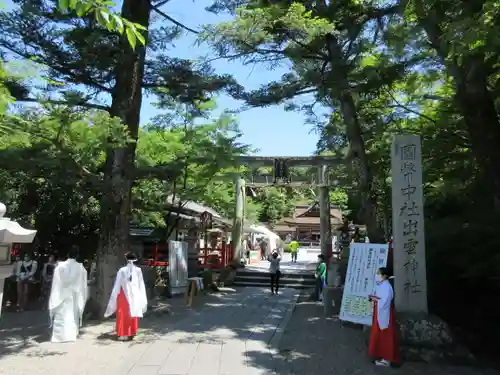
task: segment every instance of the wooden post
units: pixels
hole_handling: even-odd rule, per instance
[[[327,166],[323,165],[318,168],[318,190],[320,213],[320,242],[321,252],[326,258],[328,257],[329,241],[331,241],[330,207],[329,195],[329,191],[327,173]]]
[[[235,210],[233,227],[232,234],[232,243],[234,254],[233,259],[238,262],[243,258],[242,240],[244,219],[245,192],[245,180],[237,176],[236,183],[236,195]]]
[[[395,286],[395,299],[397,311],[415,313],[428,313],[424,222],[421,153],[421,144],[419,136],[409,135],[396,135],[393,140],[391,152],[392,187],[393,247]]]

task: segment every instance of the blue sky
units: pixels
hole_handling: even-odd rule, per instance
[[[271,156],[310,156],[315,150],[318,136],[311,132],[311,126],[305,123],[305,117],[300,113],[285,111],[281,105],[265,108],[257,108],[240,113],[238,117],[243,136],[242,142],[249,144],[260,151],[255,154]],[[212,0],[172,0],[161,8],[167,14],[182,23],[197,30],[200,24],[216,23],[228,19],[228,16],[221,16],[205,11],[205,7],[211,4]],[[239,83],[247,88],[256,88],[268,82],[278,80],[281,75],[289,70],[286,66],[270,71],[261,66],[244,66],[241,62],[220,60],[212,63],[218,73],[225,73],[233,75]],[[214,55],[208,46],[200,46],[196,44],[196,35],[186,33],[167,52],[172,55],[181,58],[196,59],[202,56]],[[155,100],[154,96],[145,96],[141,113],[141,123],[147,123],[149,119],[160,113],[152,104]],[[242,103],[222,94],[216,101],[220,110],[239,108]],[[12,1],[4,1],[8,9],[12,7]],[[154,20],[160,23],[160,16],[154,15]],[[169,25],[166,20],[165,26]]]
[[[294,112],[286,112],[280,105],[266,108],[257,108],[238,114],[240,127],[244,135],[243,141],[260,150],[257,154],[271,156],[304,156],[312,154],[315,150],[318,137],[310,131],[312,126],[305,124],[305,118],[302,114]],[[228,16],[215,15],[205,11],[205,7],[211,4],[211,0],[172,0],[161,8],[165,13],[193,29],[197,29],[199,24],[215,23],[228,19]],[[212,63],[218,73],[228,73],[234,76],[238,82],[248,88],[256,88],[263,84],[276,80],[289,69],[285,66],[277,70],[269,71],[261,66],[244,66],[240,61],[226,61],[220,60]],[[213,53],[208,46],[196,46],[196,35],[185,35],[175,43],[172,53],[181,58],[195,58]],[[146,98],[142,112],[141,120],[145,121],[159,112],[150,104],[155,98]],[[220,109],[236,109],[242,104],[226,96],[220,96],[217,102]]]

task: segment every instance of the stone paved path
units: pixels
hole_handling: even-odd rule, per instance
[[[144,319],[141,323],[142,333],[131,343],[120,343],[112,340],[109,334],[113,329],[113,322],[85,328],[85,332],[77,342],[65,344],[52,344],[48,341],[48,330],[40,325],[43,321],[28,335],[16,328],[0,330],[0,375],[26,375],[36,373],[46,373],[52,375],[193,375],[257,375],[272,374],[273,354],[287,320],[290,316],[297,298],[295,290],[283,290],[282,294],[275,296],[260,288],[243,288],[235,291],[207,297],[203,310],[182,311],[183,319],[173,319],[169,316]]]
[[[466,367],[441,366],[418,363],[408,363],[397,369],[378,368],[372,365],[367,355],[367,332],[363,333],[361,329],[341,325],[339,321],[323,318],[323,307],[317,303],[304,301],[301,297],[279,343],[279,355],[277,356],[270,371],[274,371],[281,375],[324,375],[328,374],[337,375],[378,375],[396,373],[407,375],[488,375],[499,374],[497,371]]]
[[[367,345],[366,336],[361,330],[342,326],[338,321],[323,318],[322,305],[301,300],[296,304],[297,296],[293,290],[283,290],[283,294],[273,297],[268,291],[257,288],[242,288],[234,291],[203,297],[204,307],[187,310],[178,299],[175,314],[151,315],[141,322],[141,333],[133,342],[123,343],[117,342],[110,337],[113,327],[113,322],[86,327],[82,336],[76,343],[54,344],[47,342],[48,332],[43,317],[37,322],[35,313],[23,315],[33,326],[16,326],[13,321],[3,320],[0,324],[0,375],[29,375],[38,374],[63,375],[285,375],[375,375],[399,372],[405,375],[492,375],[499,372],[471,368],[443,367],[420,364],[406,364],[400,369],[375,368],[366,356]]]
[[[303,272],[314,273],[317,263],[317,257],[321,252],[319,248],[299,248],[298,255],[296,264],[291,262],[291,253],[284,253],[282,256],[282,260],[280,263],[281,270],[284,272]],[[269,262],[265,260],[246,265],[246,270],[268,272],[269,268]]]
[[[270,374],[269,369],[273,360],[272,346],[276,344],[286,323],[290,316],[297,298],[295,291],[288,289],[278,296],[272,295],[266,290],[255,288],[244,288],[239,294],[222,297],[218,304],[211,304],[200,314],[177,324],[175,330],[165,334],[157,333],[156,339],[132,367],[127,375],[247,375]]]

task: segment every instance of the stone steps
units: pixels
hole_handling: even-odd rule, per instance
[[[315,288],[315,279],[312,272],[283,270],[280,279],[280,287],[283,288],[306,289]],[[268,272],[264,270],[260,271],[252,270],[242,269],[237,271],[233,285],[239,286],[270,287],[270,277]]]

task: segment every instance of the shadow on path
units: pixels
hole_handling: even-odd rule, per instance
[[[19,375],[46,372],[56,375],[108,374],[113,375],[148,375],[152,374],[179,375],[228,375],[271,374],[267,369],[273,365],[272,348],[283,330],[283,324],[292,311],[296,298],[295,290],[283,290],[281,295],[271,295],[267,289],[255,288],[239,288],[201,297],[195,308],[185,308],[183,298],[175,298],[168,301],[170,308],[165,311],[149,313],[140,323],[140,334],[131,342],[116,342],[114,334],[114,320],[85,326],[79,339],[75,343],[55,344],[47,342],[49,333],[47,315],[42,313],[31,316],[25,315],[9,316],[0,330],[0,341],[2,357],[2,375]]]
[[[372,375],[398,372],[407,375],[419,374],[432,375],[482,375],[497,374],[499,372],[466,367],[453,367],[439,366],[420,363],[408,363],[397,369],[376,368],[367,356],[367,335],[359,328],[348,326],[342,326],[339,320],[324,318],[322,305],[314,302],[308,302],[305,297],[301,296],[297,305],[281,339],[272,363],[268,368],[268,374],[289,375],[323,375],[327,374],[344,375],[351,375],[355,374]],[[260,352],[248,352],[248,356],[255,366],[262,366],[264,361]]]

